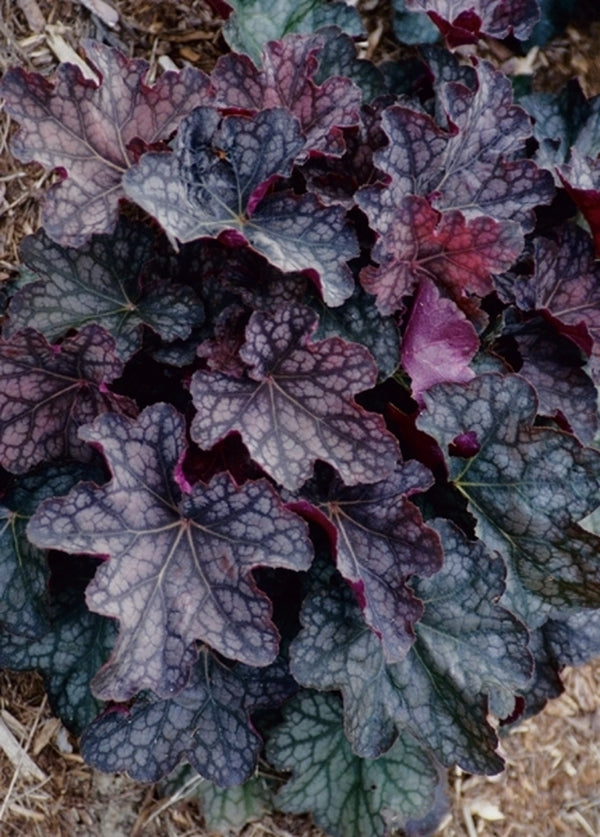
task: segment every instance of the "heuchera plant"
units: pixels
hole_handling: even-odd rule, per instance
[[[4,106],[20,127],[13,140],[13,154],[61,173],[44,200],[43,229],[22,241],[22,273],[7,287],[0,345],[0,607],[2,667],[41,670],[55,712],[80,739],[88,763],[145,781],[205,779],[197,787],[209,825],[237,828],[272,805],[289,812],[309,812],[328,833],[345,837],[431,831],[444,811],[444,767],[491,774],[503,769],[499,733],[561,692],[560,669],[600,653],[600,542],[592,513],[600,502],[597,388],[600,377],[600,203],[600,97],[588,100],[575,82],[558,94],[530,93],[515,103],[510,80],[486,61],[459,57],[451,48],[486,37],[526,39],[539,16],[535,0],[406,0],[395,9],[411,40],[436,24],[447,44],[424,45],[415,57],[378,67],[356,55],[361,18],[342,2],[268,3],[233,0],[214,3],[232,48],[209,75],[187,67],[147,84],[148,65],[95,42],[83,45],[96,81],[63,64],[52,82],[18,68],[7,72],[0,85]]]

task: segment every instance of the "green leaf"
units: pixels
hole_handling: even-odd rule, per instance
[[[335,696],[304,692],[284,707],[284,723],[274,730],[268,743],[268,759],[279,769],[292,771],[293,776],[276,797],[275,805],[285,812],[294,813],[311,812],[316,823],[334,837],[382,837],[412,818],[424,815],[433,803],[438,777],[433,759],[410,735],[403,735],[385,755],[376,760],[362,759],[355,755],[344,735],[342,723],[342,708]]]
[[[324,0],[303,0],[299,3],[292,0],[272,0],[267,4],[262,0],[227,0],[227,4],[232,7],[234,11],[223,28],[223,33],[232,50],[248,54],[258,66],[260,62],[262,47],[269,41],[279,39],[291,32],[306,34],[325,26],[335,25],[352,36],[363,35],[363,28],[360,16],[356,10],[343,2],[324,2]]]
[[[315,339],[322,339],[334,336],[338,336],[349,342],[360,343],[370,351],[377,364],[381,378],[385,379],[393,374],[399,365],[400,338],[394,317],[383,317],[377,309],[372,295],[366,293],[358,284],[351,297],[339,307],[332,308],[319,301],[310,304],[319,314],[319,323],[315,333]]]
[[[220,834],[236,833],[248,823],[261,819],[271,808],[271,793],[265,779],[259,775],[250,779],[241,785],[228,788],[220,788],[212,782],[208,781],[201,782],[194,791],[194,796],[198,798],[207,828]]]
[[[50,466],[24,477],[16,478],[0,507],[0,623],[9,631],[15,634],[31,637],[41,637],[48,629],[48,569],[45,550],[36,548],[28,539],[25,532],[29,519],[43,500],[67,492],[76,482],[85,477],[95,477],[89,468],[72,463],[59,466]]]
[[[418,419],[419,428],[433,436],[447,455],[454,441],[468,434],[475,434],[479,450],[468,458],[450,455],[448,461],[450,479],[468,501],[469,509],[477,520],[477,533],[491,550],[498,551],[508,563],[509,571],[505,603],[531,627],[542,625],[552,608],[577,607],[597,607],[600,600],[600,538],[584,530],[577,523],[600,503],[600,454],[582,446],[573,435],[549,428],[533,426],[538,404],[533,388],[519,375],[504,376],[492,373],[479,376],[466,385],[444,384],[433,387],[425,396],[426,410]]]
[[[89,682],[97,670],[108,658],[117,634],[116,623],[90,612],[86,606],[82,596],[76,597],[72,591],[67,591],[56,599],[50,612],[50,629],[41,638],[33,640],[27,637],[2,635],[0,645],[0,666],[18,671],[36,669],[42,674],[52,710],[74,734],[78,735],[101,711],[103,703],[93,697]]]
[[[346,733],[356,752],[364,756],[376,756],[385,750],[403,728],[430,747],[445,766],[456,762],[470,772],[494,773],[502,769],[503,762],[496,752],[497,738],[487,722],[487,694],[499,687],[515,691],[526,684],[531,674],[531,660],[527,647],[528,634],[523,625],[496,602],[504,590],[505,567],[500,559],[492,557],[480,542],[470,541],[446,520],[434,523],[445,547],[445,566],[433,576],[414,583],[415,590],[425,603],[425,614],[415,625],[416,641],[404,660],[390,665],[385,662],[379,638],[366,625],[354,599],[345,587],[319,592],[306,601],[300,616],[304,628],[291,647],[291,670],[298,681],[307,686],[323,689],[341,689],[344,700]]]

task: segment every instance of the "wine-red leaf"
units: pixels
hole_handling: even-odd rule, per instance
[[[402,365],[411,378],[413,397],[418,401],[422,401],[422,394],[434,384],[446,381],[465,382],[475,376],[469,364],[479,347],[479,341],[476,331],[463,314],[451,300],[440,296],[433,282],[424,278],[420,283],[413,303],[402,343],[401,353]]]
[[[382,234],[373,251],[373,259],[379,263],[378,267],[368,266],[360,273],[364,289],[377,295],[377,306],[382,314],[390,314],[402,307],[402,297],[411,294],[421,279],[429,278],[458,302],[470,293],[482,297],[494,290],[492,274],[502,272],[510,267],[522,249],[522,236],[516,224],[507,221],[499,223],[491,218],[480,216],[467,221],[460,211],[449,211],[440,213],[431,207],[426,199],[410,195],[403,198],[392,213],[381,205],[388,200],[384,190],[370,189],[358,194],[358,203],[369,217],[372,226]]]

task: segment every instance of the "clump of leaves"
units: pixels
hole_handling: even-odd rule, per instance
[[[428,832],[443,812],[444,767],[494,774],[502,769],[498,729],[538,710],[561,689],[560,668],[600,651],[600,541],[590,516],[600,502],[600,455],[597,448],[600,329],[598,278],[599,103],[571,84],[560,94],[532,94],[515,103],[509,79],[485,61],[461,59],[452,49],[483,37],[527,39],[538,17],[535,0],[469,3],[405,0],[395,11],[427,44],[443,36],[446,46],[421,46],[420,57],[381,69],[356,54],[361,19],[343,2],[268,3],[253,0],[215,1],[231,48],[209,76],[186,69],[146,84],[147,65],[94,42],[83,46],[98,80],[85,80],[74,66],[61,65],[53,82],[15,68],[0,83],[5,108],[19,124],[13,154],[63,173],[45,199],[44,229],[22,241],[23,274],[7,288],[0,343],[0,623],[0,665],[42,671],[54,710],[81,739],[89,763],[147,781],[205,779],[198,792],[212,826],[236,829],[272,805],[291,812],[308,812],[332,836]],[[147,211],[146,221],[132,222],[119,213],[127,200]]]

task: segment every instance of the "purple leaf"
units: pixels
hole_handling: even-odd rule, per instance
[[[450,132],[442,131],[428,115],[400,106],[392,106],[383,113],[383,127],[390,141],[389,145],[375,153],[375,162],[391,179],[385,204],[391,211],[407,193],[428,196],[439,210],[458,209],[468,218],[484,215],[500,220],[518,221],[525,233],[534,227],[533,207],[550,201],[554,192],[552,176],[531,161],[517,158],[525,152],[525,141],[532,133],[531,122],[525,111],[514,105],[510,81],[485,61],[476,66],[478,86],[474,92],[460,83],[450,83],[440,86],[440,102],[450,122]]]
[[[476,375],[468,365],[479,348],[479,338],[474,328],[451,300],[440,296],[433,282],[423,278],[417,290],[402,343],[401,353],[402,365],[411,378],[413,397],[422,404],[422,393],[435,384],[443,382],[466,382]]]
[[[450,47],[477,42],[482,34],[501,40],[512,34],[521,40],[527,39],[540,16],[539,6],[536,0],[405,0],[405,7],[410,10],[426,12],[438,27]]]
[[[12,144],[12,150],[16,157],[25,162],[35,160],[48,169],[58,169],[67,173],[67,179],[51,188],[44,205],[43,224],[51,238],[66,246],[80,246],[94,233],[110,233],[116,224],[119,199],[125,196],[121,185],[123,175],[136,159],[136,144],[146,148],[169,138],[183,117],[196,107],[210,100],[212,94],[208,77],[200,71],[189,67],[179,72],[165,72],[152,87],[144,82],[150,65],[139,59],[130,60],[116,50],[87,40],[85,46],[87,56],[100,77],[97,84],[83,78],[79,69],[71,64],[60,64],[54,86],[37,74],[29,73],[19,68],[8,70],[0,85],[0,95],[6,99],[6,111],[22,125]]]
[[[211,75],[211,80],[216,92],[216,104],[223,108],[237,108],[252,112],[279,107],[284,108],[297,117],[306,140],[303,156],[315,151],[338,157],[345,150],[342,128],[357,125],[361,99],[360,90],[348,79],[339,76],[327,79],[319,86],[312,80],[318,65],[317,57],[323,46],[323,39],[318,35],[289,35],[280,41],[271,41],[263,48],[262,69],[258,70],[247,56],[233,53],[221,57]]]
[[[418,509],[407,497],[414,492],[427,490],[433,482],[430,472],[419,463],[412,461],[399,466],[389,478],[372,485],[347,488],[335,476],[325,491],[319,489],[319,480],[312,480],[301,492],[333,525],[338,569],[354,590],[360,590],[365,620],[381,639],[384,657],[389,662],[396,662],[404,658],[414,640],[413,624],[422,616],[423,606],[406,584],[407,578],[415,573],[430,576],[442,566],[442,549],[437,534],[425,525]]]
[[[257,565],[306,569],[312,557],[304,522],[283,508],[271,486],[264,481],[248,482],[239,490],[227,475],[217,475],[209,485],[199,484],[183,497],[176,478],[176,467],[185,453],[185,428],[183,418],[169,405],[155,404],[145,410],[135,422],[116,415],[106,415],[82,432],[83,439],[102,447],[114,478],[102,489],[88,483],[78,486],[66,497],[45,502],[29,524],[28,534],[35,544],[69,551],[108,556],[86,591],[89,609],[120,620],[120,633],[111,659],[95,676],[92,686],[97,697],[123,702],[140,690],[148,687],[161,697],[170,697],[185,686],[196,655],[195,639],[204,641],[226,656],[262,667],[276,657],[279,636],[270,618],[270,602],[254,583],[250,570]]]
[[[191,430],[193,439],[206,449],[233,430],[239,430],[253,458],[276,480],[290,490],[298,489],[311,475],[315,459],[321,459],[333,465],[348,485],[381,480],[392,472],[399,455],[396,441],[386,430],[382,417],[365,411],[354,402],[352,395],[375,385],[377,370],[370,353],[364,348],[337,338],[308,343],[318,319],[313,312],[300,306],[291,306],[272,313],[254,312],[246,330],[246,342],[239,355],[250,368],[247,378],[237,380],[217,373],[197,372],[192,379],[191,392],[197,412]]]
[[[200,775],[223,787],[240,784],[251,776],[256,766],[261,740],[251,724],[249,714],[257,703],[247,691],[248,669],[242,666],[228,668],[205,648],[201,652],[201,658],[193,668],[189,683],[177,696],[162,699],[148,692],[139,696],[129,708],[117,707],[103,714],[85,730],[81,744],[83,756],[88,763],[106,772],[126,772],[134,779],[145,782],[156,782],[172,771],[179,762],[184,760],[190,763]]]
[[[587,353],[592,354],[594,371],[600,362],[600,268],[595,260],[592,243],[588,234],[576,225],[565,225],[555,232],[556,241],[541,237],[535,239],[534,250],[535,271],[532,277],[514,279],[511,290],[520,309],[541,311],[553,322],[560,332],[574,341]]]
[[[582,213],[589,225],[593,236],[596,256],[600,258],[600,160],[589,157],[579,153],[577,148],[572,148],[570,162],[560,167],[559,172],[560,177],[568,193]]]
[[[247,242],[283,272],[306,271],[319,281],[326,303],[337,306],[352,294],[353,280],[346,262],[359,253],[356,238],[340,206],[323,207],[312,194],[298,196],[288,192],[268,193],[274,179],[289,175],[294,161],[304,146],[298,121],[284,109],[264,110],[252,118],[240,115],[220,117],[217,111],[210,108],[199,108],[184,121],[178,134],[176,154],[147,154],[123,179],[128,196],[156,217],[168,234],[185,243],[206,236],[223,236],[236,244]]]
[[[560,425],[572,429],[585,444],[592,444],[598,429],[597,391],[592,381],[582,368],[583,363],[580,351],[570,340],[559,335],[549,326],[538,319],[525,324],[520,329],[510,330],[516,340],[523,363],[518,372],[535,387],[538,396],[540,413],[556,418]]]
[[[106,385],[121,375],[124,363],[116,356],[114,339],[99,326],[90,325],[58,346],[49,344],[44,337],[33,329],[24,329],[7,340],[0,341],[0,464],[13,473],[23,473],[39,463],[64,458],[72,458],[85,462],[91,459],[93,451],[78,435],[79,428],[107,410],[134,416],[138,409],[129,398],[111,394]]]
[[[424,198],[408,195],[391,211],[386,209],[387,195],[379,189],[369,189],[359,193],[358,203],[368,216],[372,226],[382,234],[373,251],[373,259],[379,263],[378,267],[368,266],[361,271],[361,283],[367,291],[377,295],[377,307],[382,314],[390,314],[403,308],[402,298],[411,294],[422,279],[430,279],[445,290],[459,305],[469,293],[482,297],[494,290],[492,275],[508,269],[521,251],[523,240],[517,225],[510,222],[499,223],[491,218],[479,216],[469,221],[458,211],[438,212]]]

